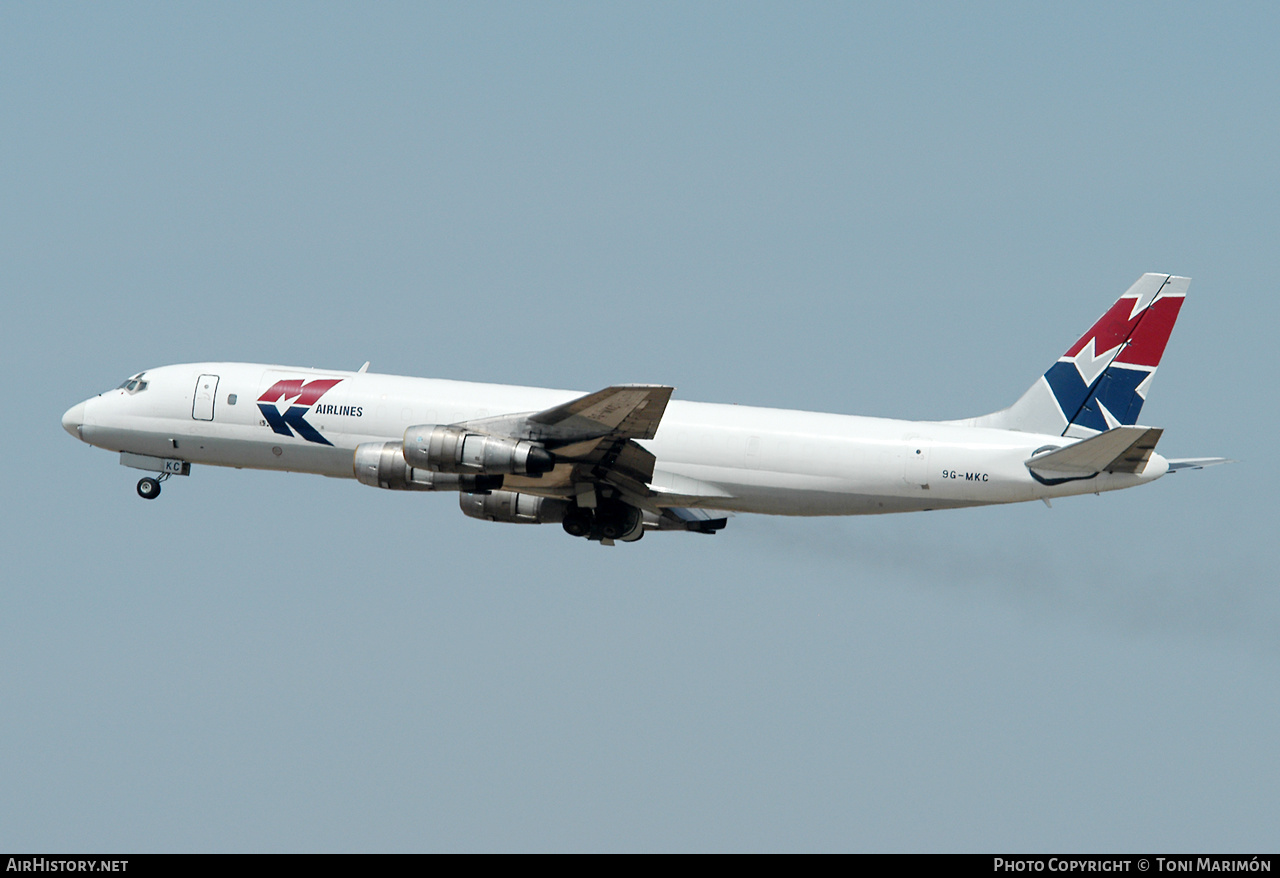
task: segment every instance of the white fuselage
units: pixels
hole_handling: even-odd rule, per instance
[[[1016,502],[1120,489],[1158,479],[1169,469],[1166,460],[1154,453],[1141,474],[1107,473],[1047,485],[1033,477],[1024,462],[1039,450],[1072,444],[1063,437],[939,422],[921,422],[672,400],[654,439],[640,443],[657,457],[652,487],[678,505],[741,512],[792,515],[870,514]],[[146,391],[113,390],[80,403],[63,418],[67,429],[89,444],[121,452],[221,466],[294,471],[353,478],[352,451],[361,443],[402,441],[406,428],[543,410],[582,395],[574,391],[241,363],[203,363],[148,369]],[[329,445],[274,431],[259,407],[259,398],[280,380],[342,379],[305,413],[305,420]],[[509,478],[510,490],[538,493],[537,478]],[[211,398],[200,398],[200,376],[217,376]]]

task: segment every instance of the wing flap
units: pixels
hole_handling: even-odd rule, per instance
[[[663,505],[673,505],[692,506],[714,501],[718,498],[728,498],[733,496],[720,486],[713,483],[665,471],[659,471],[651,481],[651,490]]]
[[[672,507],[664,510],[659,522],[658,529],[686,530],[706,534],[713,534],[726,527],[728,518],[733,513],[700,509]]]

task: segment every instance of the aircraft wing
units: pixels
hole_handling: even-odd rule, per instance
[[[572,442],[590,438],[606,437],[633,439],[653,439],[674,387],[659,385],[616,385],[529,416],[528,423],[532,438],[547,442]]]
[[[587,484],[610,485],[634,501],[654,496],[649,486],[654,476],[655,456],[634,441],[654,438],[674,388],[666,385],[615,385],[539,412],[497,417],[468,422],[465,426],[492,434],[540,442],[555,456],[556,469],[537,481],[511,477],[508,482],[518,490],[530,490],[540,493],[573,493]]]
[[[716,503],[732,496],[717,484],[656,470],[656,457],[636,441],[654,438],[674,388],[668,385],[615,385],[539,412],[469,421],[465,426],[494,434],[540,442],[555,456],[554,470],[536,477],[506,476],[505,488],[544,496],[591,497],[615,498],[655,516],[658,529],[712,533],[724,527],[730,514],[716,509]]]
[[[674,388],[662,385],[615,385],[542,411],[498,416],[464,422],[462,426],[488,433],[540,442],[559,456],[574,457],[586,453],[598,439],[653,439]]]

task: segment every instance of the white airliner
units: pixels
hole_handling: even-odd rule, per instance
[[[1166,459],[1154,451],[1162,430],[1137,425],[1137,418],[1189,285],[1189,278],[1146,273],[1008,409],[964,420],[923,422],[670,400],[672,386],[618,384],[593,393],[394,376],[357,372],[239,363],[199,363],[150,369],[66,411],[61,423],[75,438],[120,453],[121,464],[158,473],[137,482],[138,495],[153,500],[169,475],[188,475],[192,464],[295,471],[343,477],[384,489],[457,492],[463,513],[490,521],[561,524],[567,533],[606,543],[640,540],[646,530],[718,531],[733,512],[790,515],[877,514],[1028,501],[1115,490],[1151,482],[1171,471],[1225,462],[1223,458]]]

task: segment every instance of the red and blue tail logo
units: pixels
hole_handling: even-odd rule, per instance
[[[315,403],[326,393],[344,379],[319,379],[304,383],[304,379],[279,380],[259,397],[258,406],[265,420],[275,433],[292,438],[295,434],[308,442],[331,445],[304,417]],[[293,403],[282,414],[277,404],[282,401]]]
[[[1135,425],[1186,294],[1190,279],[1159,274],[1145,274],[1043,375],[1065,422],[1063,434],[1088,436],[1120,425]]]

